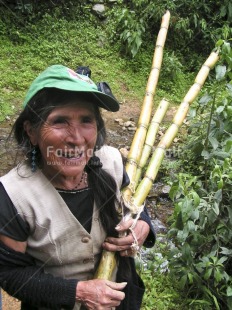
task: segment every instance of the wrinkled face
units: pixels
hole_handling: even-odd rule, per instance
[[[93,105],[90,103],[80,103],[76,102],[62,107],[58,107],[53,109],[40,129],[39,132],[31,134],[30,136],[32,144],[38,145],[42,155],[42,168],[45,173],[50,176],[55,176],[57,177],[60,172],[63,176],[70,177],[75,176],[81,173],[89,159],[92,156],[97,137],[97,125]]]

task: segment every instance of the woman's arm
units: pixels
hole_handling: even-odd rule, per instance
[[[75,302],[82,302],[88,309],[97,308],[95,309],[111,308],[119,305],[122,299],[124,299],[125,295],[121,290],[126,286],[126,283],[117,283],[105,280],[96,279],[85,281],[80,281],[73,279],[62,279],[43,272],[43,268],[35,265],[32,257],[25,253],[14,251],[2,243],[0,243],[0,286],[9,294],[17,298],[29,306],[40,307],[44,307],[54,309],[60,308],[67,309],[73,309]]]
[[[1,242],[0,245],[0,286],[9,294],[30,305],[39,306],[54,307],[55,306],[67,309],[73,309],[75,302],[77,280],[73,279],[69,280],[60,278],[44,273],[43,268],[35,265],[33,258],[29,255],[20,251],[16,251],[5,244]],[[7,240],[7,243],[23,250],[24,246],[19,244],[21,243],[2,236],[1,235],[1,239]]]
[[[26,241],[24,242],[17,241],[10,238],[6,236],[0,234],[0,241],[4,244],[11,249],[13,249],[13,250],[18,252],[25,253],[27,245],[27,242]]]

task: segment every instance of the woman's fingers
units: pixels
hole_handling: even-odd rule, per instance
[[[133,219],[128,219],[130,220],[122,221],[114,228],[119,232],[121,232],[129,229],[132,225],[134,221]]]
[[[95,309],[100,310],[118,306],[125,297],[125,293],[121,291],[124,289],[127,284],[126,282],[118,283],[113,282],[99,279],[94,280],[84,281],[79,281],[77,285],[76,294],[76,300],[82,303],[89,309]]]
[[[135,240],[135,237],[137,241],[139,246],[142,246],[149,233],[150,229],[149,225],[145,222],[141,220],[139,220],[133,230],[134,236],[130,230],[127,236],[123,237],[116,238],[112,237],[107,237],[104,243],[103,247],[109,250],[115,251],[119,251],[129,249],[129,248]]]

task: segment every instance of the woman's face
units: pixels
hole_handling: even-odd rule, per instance
[[[70,177],[74,177],[81,173],[89,159],[93,155],[93,151],[97,137],[97,125],[93,105],[90,103],[80,103],[76,102],[60,107],[54,108],[47,118],[37,134],[35,136],[35,140],[31,139],[31,143],[38,145],[42,156],[42,169],[46,175],[57,177],[60,172],[63,176]]]

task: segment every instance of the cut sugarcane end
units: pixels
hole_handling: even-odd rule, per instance
[[[204,64],[205,65],[211,68],[212,69],[215,65],[216,63],[219,59],[219,53],[217,52],[212,52]]]

